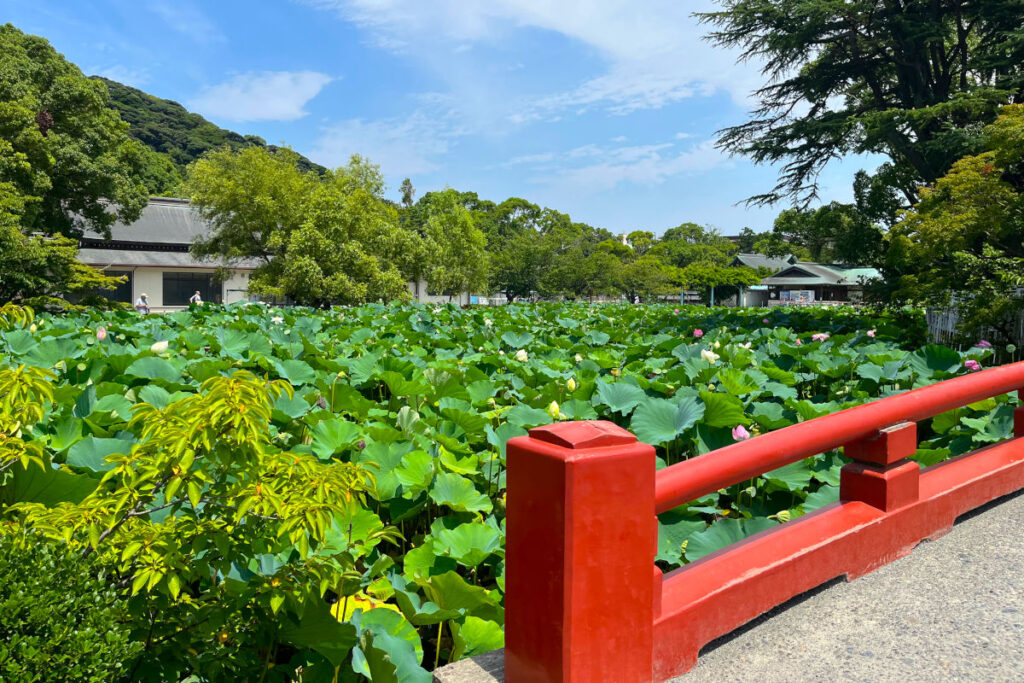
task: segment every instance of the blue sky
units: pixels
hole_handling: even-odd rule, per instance
[[[418,193],[450,186],[497,201],[513,195],[569,213],[575,219],[618,232],[643,228],[658,233],[688,220],[712,226],[732,235],[744,226],[765,230],[782,207],[748,209],[736,203],[773,186],[777,169],[726,156],[714,148],[714,131],[744,121],[751,91],[762,83],[756,64],[736,64],[735,54],[701,40],[705,30],[689,14],[712,7],[711,0],[315,0],[63,0],[0,0],[0,20],[45,37],[88,74],[101,74],[182,104],[226,128],[288,145],[325,166],[339,166],[356,152],[381,165],[395,199],[402,177],[410,177]],[[850,200],[853,172],[878,160],[849,159],[829,167],[822,177],[822,199]]]

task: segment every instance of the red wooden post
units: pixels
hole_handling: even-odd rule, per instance
[[[530,430],[529,436],[510,439],[507,448],[505,679],[508,683],[614,681],[618,683],[647,682],[652,679],[654,584],[651,577],[657,542],[654,499],[655,453],[652,446],[638,443],[634,435],[608,421],[563,422]]]
[[[881,430],[874,436],[848,444],[844,448],[845,455],[856,461],[841,468],[840,499],[844,501],[862,501],[882,510],[889,511],[917,501],[919,497],[919,464],[906,459],[917,450],[916,423],[906,422]]]

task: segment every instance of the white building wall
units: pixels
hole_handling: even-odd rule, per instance
[[[151,311],[182,310],[186,306],[165,306],[163,294],[163,273],[168,272],[190,272],[213,273],[210,269],[152,267],[142,267],[133,269],[132,304],[138,299],[142,293],[147,293]],[[232,270],[228,279],[221,283],[221,302],[228,304],[248,300],[248,285],[249,271]]]
[[[461,293],[458,295],[450,298],[446,295],[432,295],[428,293],[428,287],[425,279],[418,282],[407,282],[407,288],[412,296],[413,300],[422,303],[433,304],[456,303],[460,305],[466,305],[470,303],[472,296],[468,293]]]

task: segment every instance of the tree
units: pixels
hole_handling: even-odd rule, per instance
[[[701,290],[710,301],[714,301],[716,288],[749,286],[760,283],[761,277],[754,269],[746,267],[727,267],[713,263],[701,262],[695,262],[682,269],[677,276],[685,289]]]
[[[20,223],[27,202],[11,183],[0,183],[0,302],[19,302],[29,304],[36,308],[51,307],[62,308],[66,305],[62,298],[69,295],[73,297],[94,296],[103,289],[112,290],[122,279],[105,276],[77,260],[77,242],[65,237],[27,236],[21,232]]]
[[[742,49],[742,58],[762,61],[766,85],[754,92],[759,104],[751,121],[723,130],[718,145],[728,152],[747,155],[759,163],[785,162],[775,188],[748,201],[767,204],[788,196],[804,204],[818,195],[817,175],[829,161],[849,153],[884,153],[891,160],[880,169],[886,184],[900,189],[905,205],[916,201],[918,184],[936,182],[961,155],[977,153],[981,126],[993,120],[1000,104],[1024,100],[1024,3],[989,0],[868,0],[836,3],[825,0],[720,0],[723,10],[699,15],[717,29],[710,36],[720,45]]]
[[[110,226],[118,219],[129,224],[138,218],[148,199],[148,190],[138,176],[142,153],[139,144],[128,138],[128,126],[113,109],[108,108],[108,94],[105,84],[85,77],[80,70],[57,53],[44,38],[26,35],[9,24],[0,27],[0,138],[9,142],[13,154],[28,164],[16,173],[9,167],[0,169],[0,182],[9,182],[22,197],[33,198],[20,218],[23,231],[78,237],[86,227],[109,236]]]
[[[628,301],[633,301],[635,297],[646,300],[678,291],[678,270],[665,264],[655,256],[646,253],[630,263],[623,264],[620,268],[616,278],[616,285],[627,297]]]
[[[636,253],[640,258],[644,255],[656,244],[657,240],[652,232],[646,231],[633,231],[627,235],[627,241],[629,245]]]
[[[402,182],[400,188],[402,206],[408,209],[414,204],[415,190],[410,179],[405,177]]]
[[[713,263],[725,266],[738,250],[731,240],[722,236],[717,230],[693,223],[685,223],[665,231],[660,242],[652,248],[651,252],[667,264],[680,268],[684,268],[691,263]]]
[[[196,209],[211,226],[210,234],[193,245],[193,252],[199,258],[218,258],[227,263],[249,258],[261,262],[248,281],[252,292],[278,298],[287,298],[300,304],[316,306],[408,297],[403,266],[408,266],[409,255],[417,252],[418,235],[400,227],[397,213],[383,198],[384,183],[378,168],[356,155],[348,165],[321,176],[299,170],[295,154],[285,148],[274,153],[255,146],[236,151],[226,148],[209,154],[189,168],[186,187]]]
[[[464,292],[481,291],[487,284],[489,262],[487,253],[485,235],[475,226],[471,213],[458,202],[458,194],[452,189],[437,194],[429,206],[424,232],[429,244],[430,262],[426,277],[429,290],[453,296]]]
[[[757,233],[747,226],[741,229],[736,245],[740,253],[753,253],[754,251],[756,242],[764,236],[764,233]]]
[[[972,335],[984,327],[994,327],[1004,339],[1019,342],[1013,328],[1024,307],[1018,288],[1024,285],[1024,104],[1004,107],[1001,114],[984,132],[984,152],[958,160],[949,172],[933,185],[921,191],[921,199],[892,230],[884,271],[896,301],[948,305],[955,296],[961,311],[961,332]]]
[[[773,228],[773,234],[778,238],[767,247],[775,251],[783,245],[790,250],[794,245],[804,248],[812,261],[853,265],[877,265],[883,250],[883,231],[862,215],[855,205],[833,202],[813,210],[794,208],[782,211],[776,219]]]

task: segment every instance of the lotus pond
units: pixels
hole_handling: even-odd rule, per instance
[[[127,621],[142,649],[131,675],[142,680],[430,680],[429,668],[503,645],[505,443],[534,426],[571,419],[610,419],[657,447],[659,468],[771,430],[967,372],[991,362],[991,349],[975,347],[963,352],[923,343],[923,317],[915,311],[884,315],[849,309],[710,309],[699,307],[555,304],[465,310],[455,306],[375,305],[326,311],[258,306],[203,307],[161,316],[91,312],[52,317],[9,306],[0,311],[0,509],[5,533],[44,537],[73,546],[105,566],[128,600]],[[842,455],[834,451],[793,464],[661,515],[658,562],[665,570],[685,564],[742,538],[836,500]],[[1003,395],[921,423],[921,446],[914,458],[926,466],[1011,435],[1014,399]]]

